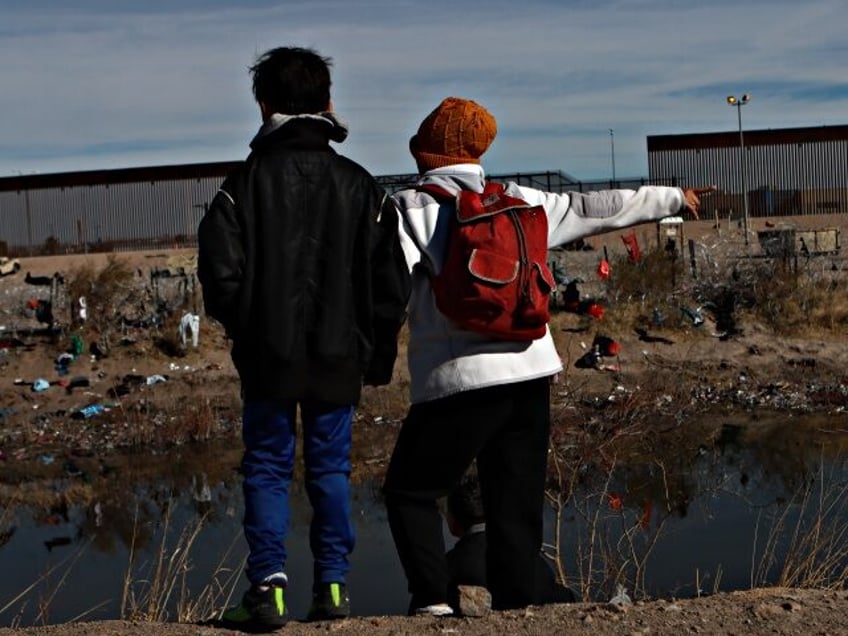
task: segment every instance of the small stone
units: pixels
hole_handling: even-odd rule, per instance
[[[459,597],[459,608],[462,615],[470,617],[481,617],[491,611],[491,595],[486,588],[478,586],[468,586],[458,585]]]

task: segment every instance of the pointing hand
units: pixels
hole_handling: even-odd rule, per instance
[[[699,215],[698,213],[701,202],[701,197],[717,190],[715,185],[707,186],[688,188],[683,190],[684,196],[684,204],[695,220],[699,219]]]

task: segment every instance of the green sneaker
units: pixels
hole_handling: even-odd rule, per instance
[[[350,616],[350,603],[345,584],[339,583],[317,584],[313,591],[313,601],[307,617],[307,621],[316,621],[342,619]]]
[[[252,587],[246,591],[239,605],[228,609],[223,612],[221,620],[226,627],[249,632],[269,632],[284,627],[288,620],[288,612],[285,602],[285,587],[278,585],[263,585]]]

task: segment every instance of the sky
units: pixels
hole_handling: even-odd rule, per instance
[[[262,122],[252,96],[248,68],[264,50],[279,46],[308,46],[332,58],[334,110],[349,123],[350,137],[336,149],[379,175],[415,172],[407,143],[419,123],[445,97],[453,95],[477,100],[494,114],[500,132],[482,162],[488,173],[563,171],[580,179],[647,176],[646,136],[736,130],[740,113],[744,129],[848,124],[848,3],[844,0],[529,0],[121,0],[0,0],[0,177],[73,171],[240,160],[248,154],[248,143]],[[740,111],[726,104],[727,94],[753,97]]]

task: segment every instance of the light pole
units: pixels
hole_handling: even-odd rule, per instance
[[[739,137],[740,174],[743,205],[743,220],[744,242],[747,247],[749,243],[748,228],[748,201],[746,183],[746,165],[744,151],[744,139],[741,114],[741,107],[748,103],[751,99],[751,94],[745,93],[738,100],[735,96],[731,95],[726,98],[727,103],[737,109]]]
[[[616,177],[615,160],[614,132],[614,129],[610,128],[609,130],[610,136],[611,159],[612,173],[612,178],[611,187],[615,188]]]

